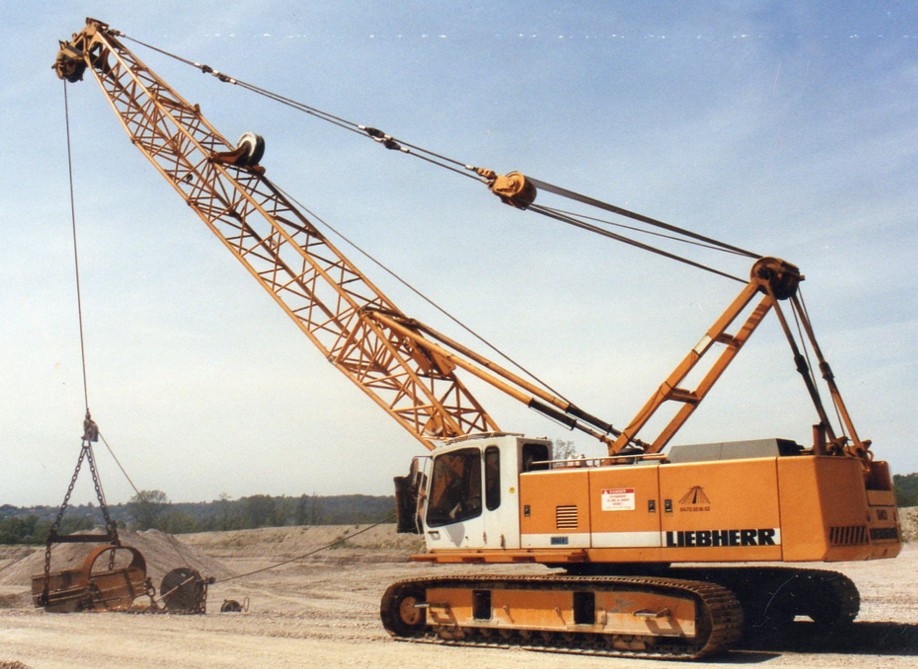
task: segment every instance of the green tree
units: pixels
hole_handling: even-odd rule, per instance
[[[559,439],[555,439],[553,445],[553,452],[552,459],[557,460],[567,460],[576,458],[578,455],[574,441],[567,441]]]
[[[133,521],[133,528],[140,531],[151,529],[163,529],[159,521],[161,517],[170,507],[171,503],[166,493],[160,490],[145,490],[132,497],[128,504],[128,512]]]
[[[295,525],[300,526],[309,524],[310,516],[309,517],[310,510],[309,497],[303,493],[297,500],[296,503],[293,516]]]
[[[903,475],[905,476],[894,475],[893,480],[897,506],[904,507],[918,506],[918,473]]]
[[[201,531],[201,526],[197,519],[187,512],[180,510],[170,510],[161,514],[158,520],[159,529],[170,534],[186,534]]]
[[[242,498],[243,508],[242,512],[243,518],[243,524],[246,529],[274,526],[275,518],[277,509],[277,505],[275,499],[267,495],[253,495],[253,496]]]

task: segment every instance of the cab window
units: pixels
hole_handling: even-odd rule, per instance
[[[427,526],[436,527],[459,522],[479,516],[482,511],[482,474],[481,451],[476,448],[468,448],[440,455],[434,459],[430,497],[427,514]]]
[[[500,452],[497,446],[490,446],[485,449],[485,492],[486,508],[489,510],[495,510],[500,506],[501,498],[500,471]]]
[[[523,446],[522,453],[522,464],[521,471],[524,472],[547,470],[550,466],[546,463],[550,458],[549,453],[549,449],[547,445],[538,443],[527,443]]]

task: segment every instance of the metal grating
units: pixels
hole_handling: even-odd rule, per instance
[[[838,526],[829,528],[829,540],[831,545],[836,546],[845,546],[864,545],[868,543],[868,535],[866,526]]]
[[[556,507],[556,528],[560,530],[563,529],[578,529],[578,514],[576,505],[568,505],[566,506],[560,506]]]

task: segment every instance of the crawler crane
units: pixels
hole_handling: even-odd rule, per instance
[[[858,436],[798,297],[799,269],[777,258],[757,257],[742,291],[622,431],[400,312],[264,174],[262,138],[248,132],[234,145],[206,121],[198,106],[188,103],[125,47],[123,34],[91,18],[85,28],[62,44],[54,67],[61,79],[75,83],[91,72],[135,145],[330,362],[431,452],[414,460],[409,475],[396,479],[400,530],[422,533],[428,550],[414,559],[435,563],[501,565],[542,564],[559,570],[531,576],[443,576],[402,581],[389,586],[381,600],[384,627],[397,639],[467,644],[509,645],[603,655],[691,659],[726,650],[739,639],[744,626],[781,625],[801,614],[828,626],[853,621],[860,605],[857,590],[848,578],[829,571],[778,567],[781,562],[823,562],[892,558],[901,550],[897,514],[887,464],[872,459],[869,442]],[[769,312],[779,319],[819,418],[808,447],[781,438],[666,447]],[[476,376],[546,416],[603,441],[609,454],[591,460],[553,461],[551,441],[502,431],[462,381]],[[538,211],[535,199],[542,190],[563,196],[575,194],[524,176],[474,170],[505,203]],[[802,326],[843,427],[836,433],[781,305],[787,305]],[[648,422],[662,406],[677,407],[670,421],[657,436],[646,436]],[[379,130],[358,128],[390,149],[399,144]],[[232,78],[196,64],[203,71],[233,84]]]

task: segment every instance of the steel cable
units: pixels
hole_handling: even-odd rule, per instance
[[[748,282],[743,279],[703,264],[623,236],[565,214],[560,211],[538,205],[531,205],[529,209],[546,216],[568,224],[615,240],[638,248],[717,275],[745,284]]]
[[[133,38],[117,33],[127,39],[213,76],[222,82],[232,84],[355,133],[365,135],[391,149],[397,149],[402,152],[483,183],[489,183],[488,179],[477,176],[476,167],[393,137],[375,128],[358,124],[288,97],[240,80],[218,71],[207,65],[195,62]],[[760,258],[758,254],[673,225],[531,177],[526,177],[539,190],[566,198],[656,227],[686,238],[666,237],[674,241],[700,245],[710,249],[740,255],[751,258]],[[595,226],[575,221],[576,216],[558,209],[536,205],[526,208],[532,211],[601,235],[727,278],[745,283],[744,280],[708,266],[622,236],[609,233]],[[653,234],[649,231],[634,229],[638,231]]]
[[[214,584],[226,582],[243,578],[274,569],[326,550],[343,543],[380,525],[390,521],[397,517],[394,512],[385,518],[354,533],[310,551],[304,554],[261,568],[248,572],[217,580],[214,581]]]
[[[310,210],[289,193],[274,184],[275,188],[300,207],[307,213],[350,246],[400,283],[417,296],[499,356],[508,362],[544,388],[566,402],[571,403],[567,398],[488,340],[465,324],[402,277],[353,241],[333,226]]]
[[[82,371],[85,409],[88,418],[89,412],[87,370],[85,351],[83,317],[81,295],[76,220],[71,140],[70,128],[69,109],[67,90],[67,82],[63,80],[66,138],[69,182],[74,265],[75,269],[76,290]]]

